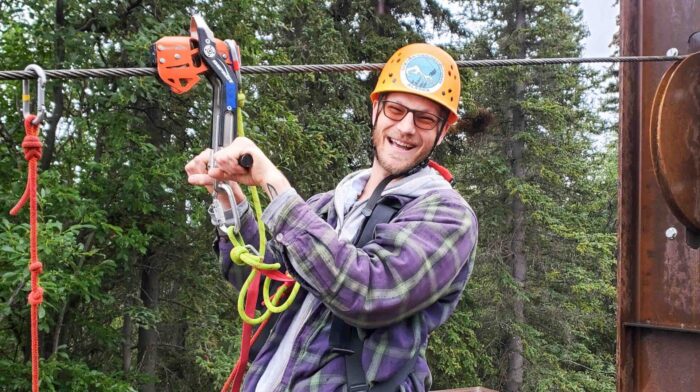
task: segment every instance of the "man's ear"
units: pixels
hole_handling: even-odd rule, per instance
[[[441,144],[448,133],[449,131],[450,125],[445,124],[443,128],[442,127],[442,131],[437,143],[436,146]]]

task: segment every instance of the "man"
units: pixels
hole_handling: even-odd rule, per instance
[[[330,344],[335,322],[351,326],[360,342],[359,371],[369,386],[389,385],[391,390],[428,391],[433,381],[424,356],[429,334],[446,320],[456,307],[471,272],[477,236],[477,220],[470,207],[442,176],[428,165],[428,158],[456,120],[460,94],[460,80],[456,63],[446,52],[429,44],[412,44],[398,50],[384,67],[372,95],[372,138],[375,154],[371,168],[350,174],[332,191],[316,195],[305,201],[301,199],[284,175],[252,141],[241,137],[215,155],[216,167],[208,170],[209,152],[205,151],[186,165],[189,183],[211,187],[213,179],[233,182],[238,209],[243,215],[241,232],[248,243],[257,244],[257,233],[254,217],[236,183],[261,186],[272,199],[262,217],[274,241],[269,242],[267,254],[274,256],[303,287],[292,308],[281,314],[267,342],[252,362],[243,387],[244,391],[343,391],[356,382],[348,379],[349,359]],[[377,223],[367,244],[357,245],[357,238],[373,208],[388,197],[400,205],[392,221]],[[227,256],[232,245],[222,236],[218,243],[228,279],[239,282]],[[243,154],[250,154],[255,162],[249,170],[236,163]]]

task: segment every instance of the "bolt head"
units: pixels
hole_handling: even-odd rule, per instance
[[[674,227],[670,227],[665,231],[665,235],[667,239],[672,240],[676,239],[676,238],[678,234],[678,230]]]
[[[177,53],[175,55],[174,53],[174,58],[176,59],[180,59],[181,57],[181,55]]]
[[[666,55],[666,56],[673,57],[680,55],[678,49],[674,47],[667,50]]]
[[[160,58],[159,61],[161,64],[165,63],[166,61],[166,59],[164,58]]]
[[[203,47],[203,52],[205,56],[211,58],[215,56],[216,54],[216,50],[213,45],[207,45]]]

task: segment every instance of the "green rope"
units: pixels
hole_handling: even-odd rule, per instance
[[[276,290],[274,296],[270,297],[270,287],[272,279],[266,276],[263,285],[263,299],[267,309],[261,316],[252,319],[245,311],[245,298],[251,284],[258,272],[262,270],[271,271],[281,269],[281,263],[268,264],[264,262],[266,243],[265,227],[262,221],[262,208],[256,186],[248,186],[259,230],[259,245],[258,254],[251,254],[240,234],[236,233],[233,226],[228,228],[227,235],[234,246],[230,253],[231,259],[236,265],[247,265],[251,267],[251,271],[243,285],[238,297],[237,308],[239,315],[244,322],[253,325],[260,324],[270,317],[271,313],[279,313],[289,308],[296,297],[300,288],[300,284],[295,282],[291,292],[283,305],[276,306],[287,291],[288,285],[283,285]],[[245,136],[241,108],[245,102],[245,95],[239,92],[237,98],[239,103],[236,114],[237,127],[239,136]]]

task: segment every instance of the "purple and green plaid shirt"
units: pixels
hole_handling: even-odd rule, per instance
[[[403,207],[389,224],[377,224],[374,239],[361,248],[340,240],[334,228],[337,219],[333,203],[333,192],[315,195],[306,202],[295,193],[290,197],[275,199],[275,214],[265,214],[264,220],[273,240],[268,243],[266,259],[281,261],[303,287],[292,308],[282,313],[268,340],[251,365],[244,381],[243,390],[253,392],[263,373],[306,295],[313,295],[313,308],[294,343],[289,362],[275,391],[345,391],[345,363],[342,357],[330,351],[329,340],[332,314],[359,328],[364,341],[362,362],[369,384],[386,381],[418,352],[419,356],[414,370],[401,385],[401,391],[428,391],[433,381],[425,359],[428,335],[446,320],[455,308],[471,273],[478,232],[476,216],[463,198],[454,190],[441,189],[429,192],[417,198],[399,197]],[[247,243],[258,244],[257,228],[252,212],[248,211],[242,219],[242,233]],[[248,271],[234,265],[227,277],[233,283],[240,286]],[[223,265],[230,265],[229,253],[232,245],[222,237],[219,247]]]

